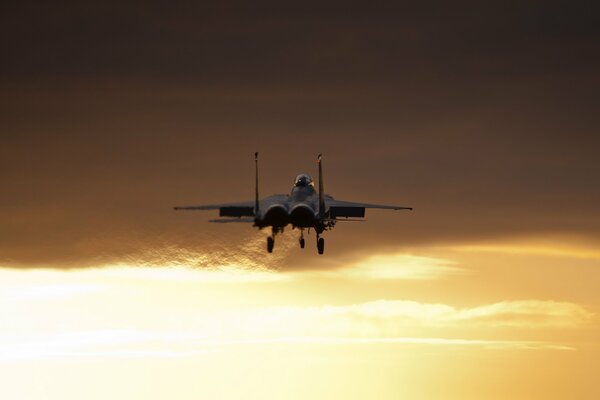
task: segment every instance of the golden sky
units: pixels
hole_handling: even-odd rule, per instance
[[[177,265],[110,265],[73,270],[4,268],[0,270],[1,318],[0,372],[3,378],[3,392],[10,398],[121,398],[267,398],[391,398],[439,399],[499,398],[531,399],[594,398],[600,393],[597,377],[600,353],[598,313],[600,306],[597,284],[600,278],[600,258],[593,248],[585,252],[554,242],[527,241],[455,247],[434,247],[375,254],[326,269],[289,271],[278,270],[256,261],[263,258],[262,236],[247,240],[254,257],[229,264],[219,263],[219,257],[205,255],[205,268]]]
[[[600,176],[598,14],[589,5],[529,2],[392,3],[365,7],[327,3],[302,7],[281,2],[263,7],[250,2],[105,2],[101,4],[68,1],[51,4],[16,3],[2,8],[0,15],[0,184],[0,393],[7,399],[317,398],[446,399],[600,399],[600,320]],[[261,152],[261,195],[288,192],[297,173],[316,174],[316,154],[324,153],[325,191],[336,199],[413,206],[413,212],[367,211],[366,222],[341,224],[326,234],[326,255],[318,256],[311,235],[304,250],[298,249],[297,232],[287,231],[278,240],[273,255],[265,252],[266,231],[258,232],[247,225],[206,223],[215,213],[174,213],[174,205],[252,200],[254,179],[252,154]]]

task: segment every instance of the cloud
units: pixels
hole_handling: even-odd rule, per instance
[[[181,316],[186,322],[185,329],[175,330],[156,324],[145,329],[117,327],[113,329],[85,330],[47,333],[29,332],[11,335],[5,332],[1,336],[0,359],[13,359],[72,357],[156,357],[193,356],[233,346],[249,345],[292,344],[392,344],[458,346],[474,346],[499,349],[541,349],[572,350],[572,346],[542,340],[521,340],[519,330],[533,331],[540,330],[546,338],[549,329],[579,328],[592,320],[593,314],[575,303],[535,300],[508,301],[468,308],[456,308],[448,305],[401,300],[379,300],[364,303],[337,306],[325,305],[317,307],[268,307],[217,311],[189,312]],[[513,328],[513,337],[498,337],[498,327]],[[475,332],[479,335],[484,334],[485,338],[473,337]]]
[[[265,258],[267,233],[265,231],[258,233],[254,232],[249,236],[233,243],[225,238],[214,235],[206,235],[201,239],[202,248],[193,248],[176,245],[166,240],[155,246],[140,242],[137,251],[124,257],[119,264],[154,267],[179,267],[179,266],[202,269],[216,270],[226,267],[235,266],[239,268],[260,270],[266,268],[276,268],[287,254],[292,245],[291,241],[282,241],[277,244],[277,251]]]
[[[335,314],[354,315],[376,319],[397,319],[408,325],[413,324],[424,326],[447,327],[451,326],[472,327],[511,327],[540,329],[547,328],[575,328],[587,323],[594,315],[581,306],[574,303],[537,300],[506,301],[477,307],[460,309],[444,304],[426,304],[410,301],[397,300],[393,301],[380,300],[378,301],[329,310]]]
[[[150,280],[164,282],[174,281],[204,283],[233,283],[269,282],[284,281],[291,279],[291,275],[282,273],[263,267],[256,267],[252,268],[241,265],[229,264],[231,265],[218,265],[207,268],[196,268],[177,265],[176,266],[156,267],[149,268],[123,265],[115,265],[101,269],[95,269],[102,276],[122,279],[126,278],[144,281]]]
[[[505,327],[535,329],[562,328],[576,328],[582,326],[592,318],[593,314],[575,303],[535,300],[508,301],[469,308],[456,308],[445,304],[423,303],[405,300],[379,300],[358,304],[338,306],[304,307],[279,307],[254,311],[241,317],[249,323],[237,326],[251,333],[268,332],[281,336],[294,336],[298,330],[308,337],[396,337],[407,329],[424,328],[456,328],[465,329]]]
[[[575,258],[596,260],[600,260],[600,251],[597,250],[597,244],[585,247],[586,241],[580,240],[581,243],[573,243],[573,241],[568,242],[556,240],[552,243],[548,242],[542,243],[538,240],[532,240],[529,244],[525,242],[511,242],[500,244],[488,243],[490,244],[479,244],[456,246],[449,247],[450,250],[471,253],[494,253],[535,256],[545,256]]]
[[[15,360],[66,358],[100,358],[191,357],[208,354],[238,346],[259,346],[284,344],[293,345],[361,345],[384,344],[447,346],[464,346],[488,349],[563,350],[576,350],[570,346],[540,341],[468,339],[433,337],[370,337],[366,338],[348,337],[308,337],[294,336],[288,337],[237,339],[207,339],[200,335],[167,334],[159,332],[147,332],[132,330],[123,330],[119,331],[82,331],[69,334],[47,335],[34,341],[24,341],[0,345],[0,362]]]
[[[325,271],[324,274],[359,279],[389,280],[406,279],[422,280],[439,278],[443,276],[464,272],[462,268],[456,266],[455,262],[444,259],[403,254],[380,254],[365,258],[351,264],[344,268],[336,270]]]
[[[291,243],[282,243],[277,253],[267,257],[263,255],[263,235],[260,237],[247,240],[234,251],[229,251],[213,244],[213,251],[200,252],[174,246],[145,251],[135,256],[126,257],[124,262],[87,268],[79,273],[103,277],[114,277],[144,280],[237,283],[297,280],[307,278],[322,278],[364,280],[430,280],[466,272],[452,261],[446,259],[393,253],[383,254],[360,258],[356,261],[331,261],[329,267],[324,269],[279,270],[277,266],[290,252]],[[77,289],[75,284],[62,285],[58,283],[52,286],[29,286],[21,291],[24,295],[50,297],[52,292],[56,292],[56,296],[65,296],[77,292],[84,293],[88,287],[91,291],[98,288],[90,285]],[[0,273],[10,277],[19,271],[14,268],[4,267]],[[28,272],[32,274],[51,275],[51,269],[39,269]]]
[[[0,298],[7,301],[27,301],[61,299],[65,299],[78,296],[89,295],[105,290],[105,286],[98,284],[72,284],[29,285],[26,287],[10,289],[6,289],[0,292]]]

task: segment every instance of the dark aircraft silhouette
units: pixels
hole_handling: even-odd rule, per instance
[[[210,220],[210,222],[248,222],[259,228],[272,227],[272,235],[267,238],[267,249],[270,254],[273,250],[275,237],[277,233],[283,232],[285,226],[289,224],[294,228],[300,229],[300,247],[305,248],[304,229],[313,228],[316,233],[318,254],[324,254],[324,239],[320,236],[324,231],[332,229],[340,217],[344,221],[363,221],[359,219],[348,219],[348,217],[359,218],[364,218],[366,208],[390,209],[395,210],[412,210],[412,207],[406,207],[360,203],[336,200],[331,196],[324,193],[322,173],[322,154],[318,155],[319,179],[319,190],[315,190],[312,178],[306,174],[301,174],[297,176],[290,194],[276,194],[260,200],[258,189],[258,153],[255,153],[255,201],[206,205],[173,207],[177,210],[210,210],[219,209],[219,217],[227,217],[222,219]]]

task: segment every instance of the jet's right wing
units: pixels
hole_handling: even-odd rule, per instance
[[[254,214],[255,201],[245,201],[247,202],[228,203],[216,204],[204,205],[184,206],[180,206],[174,207],[174,210],[219,210],[219,216],[224,217],[252,217],[256,214]]]
[[[384,205],[352,202],[336,200],[330,197],[325,197],[325,204],[332,218],[345,217],[353,217],[364,218],[366,208],[401,210],[412,210],[412,207],[408,207],[391,205]]]

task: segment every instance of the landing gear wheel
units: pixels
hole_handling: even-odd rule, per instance
[[[270,253],[272,253],[274,246],[274,238],[270,236],[267,239],[267,251]]]
[[[304,238],[300,238],[299,241],[300,247],[303,249],[305,246],[305,242]]]
[[[324,252],[324,240],[323,238],[319,238],[317,241],[317,244],[318,254],[322,255]]]

